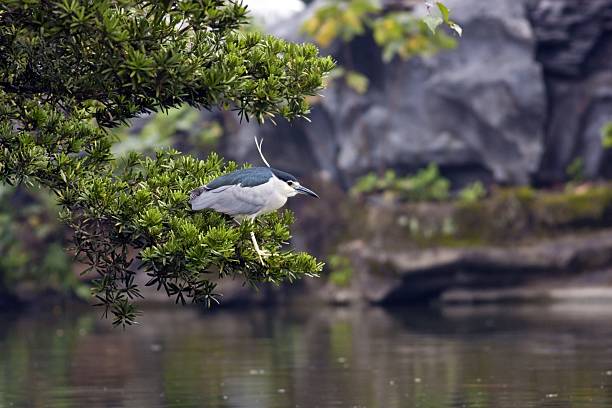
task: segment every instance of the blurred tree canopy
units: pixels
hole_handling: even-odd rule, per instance
[[[338,39],[347,43],[358,37],[370,32],[376,44],[381,50],[383,61],[387,63],[396,57],[403,59],[435,52],[441,49],[451,48],[456,45],[455,39],[437,28],[444,26],[460,37],[463,29],[451,19],[450,10],[440,1],[419,0],[407,2],[398,2],[379,0],[330,0],[321,5],[303,25],[302,30],[323,48],[328,48]],[[366,93],[369,83],[369,79],[353,68],[350,56],[344,56],[343,67],[339,66],[335,68],[331,76],[332,79],[343,78],[346,84],[358,93]],[[423,16],[416,15],[413,7],[420,3],[426,6],[427,13]]]
[[[263,121],[278,115],[291,119],[305,116],[309,109],[305,99],[320,90],[323,78],[334,66],[332,59],[319,57],[315,45],[296,45],[261,33],[238,31],[246,19],[246,9],[238,1],[222,0],[141,1],[127,0],[5,0],[0,3],[0,182],[48,189],[56,195],[61,209],[60,217],[73,228],[76,255],[98,276],[94,283],[93,293],[118,325],[132,324],[137,314],[131,300],[142,295],[134,280],[137,270],[144,270],[150,277],[149,283],[181,302],[216,302],[215,279],[236,275],[248,282],[279,282],[318,273],[323,266],[308,254],[282,250],[290,236],[288,227],[293,218],[289,212],[268,215],[257,225],[234,226],[218,212],[190,212],[187,192],[236,167],[212,153],[205,161],[171,150],[159,151],[152,157],[132,152],[122,161],[115,160],[110,150],[114,140],[107,130],[136,116],[185,104],[204,109],[235,109],[242,118]],[[253,229],[263,247],[273,253],[262,267],[248,237]]]

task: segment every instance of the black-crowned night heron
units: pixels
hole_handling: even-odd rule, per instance
[[[192,210],[212,209],[232,217],[239,223],[247,219],[254,220],[257,216],[271,212],[284,206],[288,198],[300,194],[304,194],[319,198],[317,194],[311,190],[301,185],[293,175],[270,167],[261,153],[261,142],[257,146],[263,160],[268,167],[256,167],[237,170],[219,177],[205,185],[190,191],[190,201]],[[270,255],[260,249],[253,232],[251,232],[251,239],[262,264],[263,260],[262,256]]]

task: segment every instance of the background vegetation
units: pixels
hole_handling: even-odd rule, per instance
[[[133,323],[136,315],[131,299],[142,296],[133,277],[139,269],[149,274],[149,283],[183,303],[187,300],[209,304],[217,299],[213,277],[240,276],[249,283],[291,280],[320,271],[322,265],[309,255],[281,249],[288,240],[291,217],[288,213],[270,215],[260,224],[234,227],[218,213],[191,213],[187,203],[187,192],[236,167],[213,154],[203,161],[173,150],[157,151],[154,157],[132,152],[121,162],[116,161],[111,149],[114,139],[107,130],[143,113],[176,107],[186,104],[202,109],[217,107],[236,110],[242,119],[254,118],[261,122],[278,114],[290,119],[302,117],[309,112],[305,98],[321,88],[323,76],[333,68],[332,58],[320,58],[314,45],[297,45],[255,32],[237,31],[246,21],[246,8],[237,3],[214,1],[149,2],[127,1],[119,4],[105,0],[93,2],[33,1],[10,0],[0,4],[0,180],[9,185],[24,185],[36,190],[45,188],[54,193],[61,208],[60,217],[74,230],[75,253],[95,276],[93,292],[107,312],[113,312],[116,325]],[[247,237],[253,230],[272,254],[265,266],[260,265]]]

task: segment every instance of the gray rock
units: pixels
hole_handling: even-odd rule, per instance
[[[273,136],[275,147],[269,154],[276,164],[297,173],[311,173],[313,166],[340,181],[349,181],[368,171],[383,168],[395,168],[401,171],[415,169],[434,161],[454,174],[476,170],[481,177],[509,183],[527,183],[538,168],[541,155],[546,107],[545,89],[540,66],[534,59],[535,40],[521,1],[496,0],[485,5],[479,0],[447,2],[454,12],[454,17],[464,28],[464,34],[456,49],[431,56],[384,64],[378,48],[369,36],[358,38],[350,44],[337,43],[327,50],[347,65],[342,56],[351,55],[352,68],[371,77],[370,87],[364,95],[359,95],[339,80],[333,83],[313,110],[310,123],[303,121],[258,129],[254,124],[239,127],[237,132],[230,136],[228,146],[240,146],[227,153],[239,160],[254,159],[256,154],[253,148],[252,135]],[[299,41],[297,29],[311,10],[277,28],[274,33]]]
[[[529,17],[532,23],[538,44],[537,58],[543,65],[548,92],[549,112],[546,123],[545,151],[538,178],[546,182],[559,181],[565,178],[565,168],[577,157],[583,158],[585,174],[591,178],[601,175],[612,175],[604,167],[611,157],[603,151],[601,144],[601,126],[612,119],[612,14],[612,0],[606,0],[534,0],[529,3]]]
[[[258,160],[251,137],[256,134],[274,140],[274,147],[268,142],[269,155],[276,164],[298,174],[310,174],[315,169],[346,185],[366,171],[393,168],[404,174],[433,161],[438,163],[446,174],[459,181],[472,178],[514,184],[533,182],[552,183],[566,179],[566,168],[577,157],[583,158],[585,174],[591,178],[612,176],[612,153],[602,150],[600,129],[612,116],[612,0],[523,0],[511,1],[447,0],[453,16],[465,28],[456,50],[389,64],[382,63],[379,50],[370,37],[364,36],[347,45],[339,41],[326,50],[346,66],[349,57],[353,68],[367,75],[371,80],[368,92],[360,96],[339,80],[330,86],[312,112],[311,122],[299,121],[260,128],[254,124],[243,126],[233,122],[227,143],[229,156],[239,160]],[[275,27],[274,33],[293,41],[303,40],[298,29],[322,1],[317,1],[303,13]]]
[[[499,299],[503,294],[517,297],[526,296],[530,293],[541,293],[542,288],[548,290],[551,297],[555,295],[550,289],[562,287],[564,283],[571,282],[571,287],[596,287],[610,290],[612,259],[612,231],[608,230],[584,235],[545,240],[535,243],[507,247],[445,248],[395,251],[374,247],[359,240],[346,245],[343,252],[351,258],[356,279],[353,288],[359,295],[354,296],[375,303],[413,302],[446,297],[450,301],[473,299]],[[608,271],[602,283],[602,271]]]

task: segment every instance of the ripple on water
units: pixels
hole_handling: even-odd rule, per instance
[[[612,327],[608,324],[612,313],[575,312],[516,308],[462,310],[372,309],[310,309],[223,310],[213,313],[199,313],[192,309],[177,308],[146,311],[141,325],[124,331],[111,328],[91,311],[58,317],[29,314],[0,318],[0,407],[246,407],[250,408],[325,407],[470,407],[553,407],[611,407],[612,399]]]

